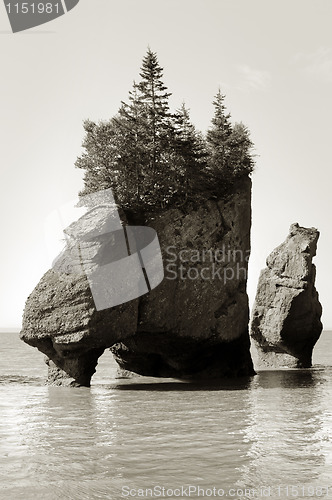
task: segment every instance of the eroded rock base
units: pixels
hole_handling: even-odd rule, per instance
[[[239,338],[228,342],[214,342],[210,340],[202,342],[187,338],[172,338],[169,334],[155,333],[140,333],[139,339],[133,338],[128,340],[124,343],[118,343],[111,348],[115,358],[121,368],[130,371],[147,376],[155,377],[174,378],[190,380],[225,378],[232,378],[255,375],[249,348],[249,340],[248,333],[244,332]]]
[[[105,349],[93,349],[78,355],[73,353],[69,357],[55,356],[55,361],[46,357],[45,361],[48,366],[48,371],[47,384],[50,385],[61,386],[82,387],[80,386],[90,387],[91,379],[96,370],[98,359],[103,353]]]

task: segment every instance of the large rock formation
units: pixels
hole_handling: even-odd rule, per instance
[[[254,374],[249,348],[248,319],[248,300],[246,291],[247,269],[250,247],[251,207],[251,180],[246,178],[238,182],[226,200],[209,200],[192,209],[170,208],[161,213],[139,216],[128,213],[120,218],[126,223],[151,226],[158,234],[163,256],[165,276],[161,284],[146,295],[108,309],[96,310],[87,278],[80,267],[78,254],[72,239],[51,270],[46,273],[28,299],[25,308],[21,338],[47,355],[49,368],[49,384],[89,385],[99,357],[110,346],[121,368],[144,375],[188,379],[245,376]],[[77,236],[82,226],[101,227],[106,224],[110,213],[107,206],[102,205],[89,220],[83,217],[66,231]],[[103,250],[103,243],[95,241],[92,259]]]
[[[262,271],[259,280],[258,288],[252,316],[251,335],[254,346],[258,349],[259,359],[255,363],[256,367],[264,366],[275,367],[285,366],[292,367],[311,367],[312,351],[322,331],[321,315],[322,309],[315,286],[315,280],[316,270],[312,260],[315,255],[319,233],[314,227],[309,229],[301,227],[297,224],[293,224],[286,240],[271,253],[267,259],[267,268]]]

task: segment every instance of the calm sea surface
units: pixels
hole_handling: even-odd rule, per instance
[[[8,500],[98,499],[145,498],[231,498],[239,500],[250,498],[299,499],[332,498],[332,332],[324,332],[315,349],[313,369],[307,370],[263,371],[249,381],[204,387],[175,381],[146,378],[115,381],[114,363],[108,351],[101,359],[91,388],[61,388],[44,386],[46,367],[43,362],[43,355],[19,341],[18,334],[0,332],[0,498]]]

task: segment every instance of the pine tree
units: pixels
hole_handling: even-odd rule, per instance
[[[138,84],[134,82],[133,89],[129,94],[129,103],[122,102],[118,116],[118,123],[126,140],[127,153],[127,169],[136,171],[136,199],[143,205],[154,205],[160,202],[167,203],[172,196],[171,186],[174,181],[174,171],[171,160],[172,156],[172,144],[174,133],[173,116],[170,112],[168,101],[170,94],[162,81],[163,71],[159,64],[156,54],[148,49],[142,63],[140,74],[141,80]]]
[[[241,122],[235,124],[229,141],[230,147],[229,165],[234,177],[240,177],[252,173],[254,166],[254,160],[251,151],[253,147],[253,143],[250,138],[250,134],[248,128]]]
[[[141,114],[143,114],[144,121],[146,145],[150,156],[149,167],[150,189],[154,189],[160,187],[164,183],[165,171],[167,167],[167,152],[169,148],[173,131],[172,128],[172,116],[169,110],[169,105],[168,101],[171,93],[167,92],[167,88],[162,81],[163,73],[163,69],[159,64],[156,53],[152,52],[149,48],[143,60],[140,74],[141,80],[137,86],[138,105]]]
[[[225,95],[222,94],[220,88],[214,99],[213,104],[215,109],[213,119],[211,120],[212,126],[208,131],[206,138],[210,153],[210,165],[213,173],[218,179],[222,178],[226,183],[231,174],[228,163],[230,148],[230,139],[232,132],[232,128],[230,120],[230,114],[226,112],[226,107],[224,103]]]
[[[82,145],[84,152],[76,159],[75,166],[84,170],[84,189],[80,194],[84,195],[102,189],[112,188],[115,195],[121,191],[122,182],[119,170],[118,161],[118,132],[112,120],[105,122],[96,123],[86,119],[83,124],[85,135]]]
[[[148,117],[145,108],[140,101],[136,84],[134,81],[133,90],[129,92],[129,104],[122,102],[118,114],[114,119],[119,129],[122,139],[121,143],[120,162],[123,169],[126,173],[127,185],[133,185],[137,202],[139,203],[141,199],[141,195],[145,190],[145,183],[146,167],[149,163],[149,149],[148,145],[149,139],[147,134],[148,126]]]
[[[206,166],[206,150],[203,137],[196,130],[190,119],[189,111],[184,104],[175,112],[175,148],[176,156],[175,161],[177,165],[179,192],[184,194],[185,198],[191,197],[201,191],[204,185],[204,178],[206,174],[205,170]]]

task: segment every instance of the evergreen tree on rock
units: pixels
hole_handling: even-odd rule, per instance
[[[201,192],[205,184],[206,174],[206,168],[207,154],[204,137],[196,129],[190,119],[189,109],[186,108],[184,102],[181,107],[177,110],[174,116],[175,122],[175,164],[177,165],[178,181],[180,192],[186,199],[195,197]]]
[[[174,133],[173,116],[170,112],[168,100],[171,93],[167,92],[167,88],[162,81],[163,70],[159,64],[156,54],[149,48],[143,60],[140,75],[142,80],[138,83],[134,82],[133,89],[129,94],[129,103],[122,103],[119,113],[119,126],[123,128],[124,134],[128,139],[127,144],[128,151],[132,151],[131,157],[135,159],[138,186],[137,191],[137,200],[141,200],[146,204],[154,204],[157,198],[170,198],[171,192],[166,185],[172,185],[174,174],[171,164],[171,152]]]
[[[248,129],[242,122],[234,124],[233,130],[229,140],[230,149],[229,168],[231,171],[234,178],[237,178],[252,173],[254,166],[254,162],[252,153],[253,143],[250,138],[250,134]]]
[[[123,184],[123,180],[119,168],[118,160],[119,142],[120,138],[117,128],[112,120],[96,123],[90,120],[85,120],[83,124],[85,135],[82,145],[84,152],[77,159],[75,163],[76,167],[84,170],[84,188],[80,194],[83,195],[99,190],[106,189],[111,187],[115,195],[120,192]]]
[[[213,173],[217,179],[222,179],[227,182],[231,174],[229,167],[230,141],[230,138],[232,134],[232,126],[230,120],[231,115],[226,112],[226,107],[224,103],[225,97],[219,88],[219,90],[214,99],[213,104],[215,109],[214,111],[214,115],[211,121],[212,125],[208,131],[206,138],[210,153],[210,166]]]
[[[149,48],[143,59],[138,83],[134,82],[127,103],[122,101],[118,114],[109,120],[96,123],[90,120],[84,122],[85,137],[82,145],[85,151],[77,158],[75,165],[84,170],[84,188],[81,194],[86,194],[103,189],[112,188],[116,202],[125,208],[140,212],[161,210],[167,206],[181,206],[188,202],[198,203],[202,200],[211,197],[219,198],[227,194],[236,179],[252,172],[254,163],[251,151],[253,145],[247,128],[241,123],[232,126],[224,101],[225,97],[219,90],[213,101],[214,114],[206,137],[196,130],[190,119],[189,111],[184,104],[173,114],[170,112],[169,101],[170,94],[163,81],[163,70],[158,61],[157,55]]]

